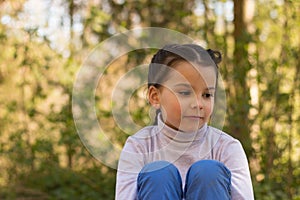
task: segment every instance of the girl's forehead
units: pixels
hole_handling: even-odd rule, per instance
[[[164,83],[174,85],[180,82],[181,83],[186,83],[192,85],[205,85],[211,87],[215,86],[216,80],[216,72],[213,66],[209,67],[205,66],[205,67],[195,65],[191,63],[187,62],[181,62],[175,65],[172,69],[171,67],[169,73]]]
[[[200,66],[196,64],[184,61],[181,61],[183,62],[179,62],[176,66],[175,65],[173,70],[171,70],[172,76],[182,76],[186,78],[191,78],[189,77],[204,79],[216,79],[216,72],[214,66]]]

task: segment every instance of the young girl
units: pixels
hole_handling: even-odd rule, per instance
[[[189,200],[203,199],[208,200],[224,200],[228,199],[237,200],[245,199],[250,200],[254,199],[250,174],[247,159],[240,142],[222,131],[207,125],[210,119],[214,105],[214,96],[217,90],[218,68],[217,64],[221,61],[221,53],[211,50],[206,50],[196,44],[172,44],[160,49],[154,56],[149,67],[148,82],[148,99],[150,103],[157,111],[156,125],[146,127],[128,138],[120,156],[117,175],[116,194],[116,200],[180,200],[184,199]]]

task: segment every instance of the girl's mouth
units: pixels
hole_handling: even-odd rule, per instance
[[[198,116],[184,116],[184,118],[186,118],[196,120],[204,119],[204,117]]]

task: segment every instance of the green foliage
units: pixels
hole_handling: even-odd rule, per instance
[[[235,21],[230,5],[242,6],[246,1],[219,0],[193,1],[175,1],[171,0],[159,1],[76,1],[72,0],[64,1],[58,7],[51,3],[45,5],[45,9],[40,12],[34,12],[35,6],[26,11],[28,1],[18,1],[9,0],[0,2],[0,77],[0,199],[114,199],[115,171],[93,159],[86,150],[78,137],[72,114],[72,87],[77,72],[88,53],[95,45],[116,33],[139,26],[141,27],[154,26],[174,29],[190,36],[210,48],[220,50],[224,56],[220,68],[227,96],[227,115],[224,130],[241,140],[247,153],[251,168],[256,199],[268,200],[277,199],[300,199],[299,139],[300,123],[300,63],[299,59],[300,49],[300,5],[298,1],[257,0],[247,2],[254,3],[254,10],[246,6],[246,16],[237,11]],[[98,86],[96,93],[96,111],[99,123],[111,141],[119,147],[123,145],[128,135],[116,124],[110,111],[114,104],[109,98],[114,85],[122,75],[137,65],[148,63],[154,49],[134,51],[117,60],[104,74],[105,85]],[[142,126],[152,123],[149,116],[150,108],[146,101],[146,88],[140,88],[131,94],[129,104],[131,117],[137,125]],[[134,134],[134,130],[129,129],[125,132]],[[52,14],[56,9],[64,12]],[[47,13],[41,17],[38,13]],[[86,102],[82,101],[82,106],[86,106]],[[87,89],[86,93],[95,92]],[[146,78],[141,73],[140,78]]]
[[[77,199],[82,200],[105,199],[114,199],[115,175],[113,171],[106,172],[105,174],[99,170],[100,166],[81,171],[75,171],[45,162],[41,168],[37,171],[33,171],[19,176],[20,180],[13,184],[10,184],[10,188],[1,189],[1,199],[17,199],[20,197],[24,198],[29,197],[33,199],[62,200]]]
[[[114,181],[114,177],[112,173],[106,173],[104,176],[99,169],[95,169],[91,168],[86,170],[87,171],[78,172],[67,169],[59,168],[49,165],[52,167],[46,166],[38,172],[31,174],[26,174],[27,179],[24,185],[30,188],[35,188],[41,191],[45,192],[49,195],[49,199],[58,199],[62,200],[73,199],[112,199],[115,197],[113,192],[115,183]]]

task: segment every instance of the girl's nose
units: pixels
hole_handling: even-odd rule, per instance
[[[202,109],[204,105],[204,102],[201,96],[200,97],[196,97],[192,103],[191,106],[193,109],[196,108]]]

